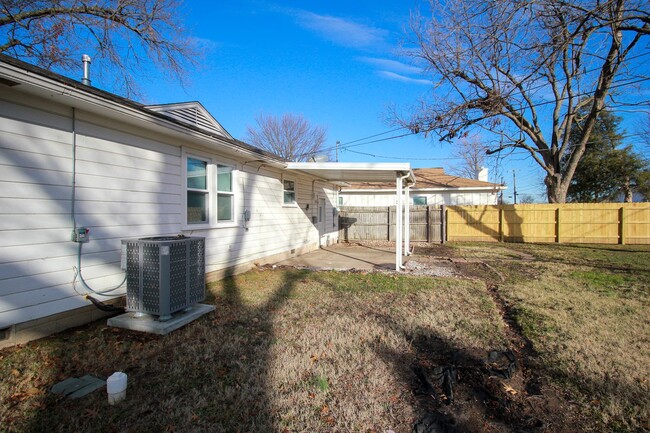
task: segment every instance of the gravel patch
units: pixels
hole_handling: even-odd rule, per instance
[[[422,275],[442,277],[457,277],[461,276],[453,270],[453,264],[446,262],[422,262],[415,260],[411,260],[406,263],[405,268],[406,272],[417,275]]]

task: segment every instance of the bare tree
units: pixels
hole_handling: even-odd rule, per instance
[[[472,179],[478,179],[480,171],[487,166],[488,158],[486,154],[487,149],[478,136],[462,137],[455,145],[453,153],[453,157],[461,160],[461,163],[451,167],[450,172],[456,175]]]
[[[646,53],[640,40],[650,34],[650,14],[646,0],[430,0],[431,12],[428,16],[414,15],[411,24],[414,49],[407,52],[421,62],[437,84],[435,96],[421,102],[411,115],[395,120],[415,132],[436,133],[441,140],[451,140],[472,127],[480,127],[500,136],[500,144],[490,152],[501,152],[507,149],[524,149],[532,159],[544,169],[548,202],[565,202],[567,190],[576,168],[588,145],[597,115],[609,103],[611,108],[623,94],[632,94],[632,85],[649,80],[635,67]],[[572,147],[568,139],[573,124],[581,124],[581,139]]]
[[[259,114],[256,118],[257,128],[247,126],[248,140],[254,145],[292,161],[304,161],[324,152],[323,145],[326,139],[326,128],[319,126],[313,126],[301,115],[287,113],[280,118],[270,115]]]
[[[147,66],[152,64],[166,74],[182,80],[185,67],[194,62],[193,57],[196,51],[181,24],[180,11],[181,0],[95,0],[53,0],[49,1],[19,0],[0,0],[0,52],[48,68],[79,71],[81,54],[89,54],[95,64],[94,71],[102,72],[107,70],[114,76],[116,85],[128,95],[137,93],[136,77],[146,74]]]
[[[641,121],[638,128],[638,132],[640,136],[640,140],[644,143],[646,147],[650,150],[650,113],[648,113],[643,121]]]
[[[531,194],[520,194],[522,195],[518,195],[518,203],[521,204],[534,204],[535,202],[535,197]]]

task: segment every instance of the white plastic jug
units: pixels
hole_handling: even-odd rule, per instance
[[[108,402],[112,405],[125,399],[126,395],[127,383],[127,375],[122,372],[116,372],[109,376],[106,383],[107,384]]]

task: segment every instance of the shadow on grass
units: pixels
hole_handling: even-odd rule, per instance
[[[95,324],[77,331],[84,336],[75,336],[75,331],[52,338],[53,352],[57,352],[59,365],[51,367],[59,378],[79,376],[89,374],[104,378],[116,371],[125,371],[128,375],[127,400],[114,406],[108,405],[105,390],[97,391],[82,399],[72,400],[46,394],[25,415],[25,423],[15,424],[13,431],[42,432],[47,431],[137,432],[146,431],[169,432],[179,431],[230,432],[279,431],[271,405],[273,391],[270,387],[271,350],[276,338],[274,327],[275,314],[291,295],[304,272],[287,272],[278,289],[257,305],[247,303],[235,278],[229,277],[223,283],[223,291],[215,297],[216,311],[166,336],[156,336],[109,328]]]
[[[416,407],[419,419],[412,430],[417,433],[434,433],[537,431],[572,432],[580,430],[579,425],[569,420],[564,408],[555,400],[548,400],[541,396],[536,396],[535,404],[531,405],[524,390],[525,382],[521,372],[516,369],[508,374],[507,369],[508,359],[503,352],[489,354],[482,351],[457,346],[429,329],[418,329],[413,336],[405,334],[405,338],[411,341],[411,353],[398,353],[386,347],[379,347],[376,354],[386,363],[393,366],[394,374],[404,383],[410,384],[415,395]]]

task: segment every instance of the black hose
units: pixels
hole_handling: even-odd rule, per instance
[[[118,307],[111,304],[106,304],[94,298],[89,295],[85,295],[85,298],[89,300],[99,309],[106,312],[115,313],[123,313],[126,311],[124,307]]]

